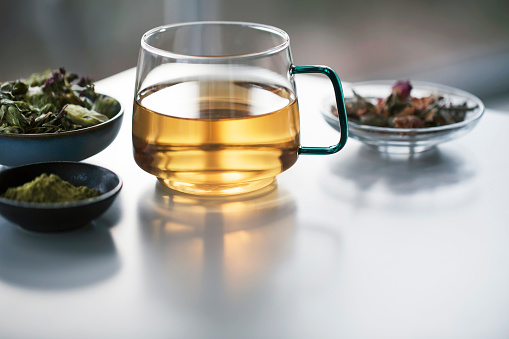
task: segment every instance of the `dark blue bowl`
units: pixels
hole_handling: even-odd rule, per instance
[[[32,163],[59,161],[79,161],[90,157],[98,153],[111,144],[118,134],[122,123],[124,110],[119,101],[119,112],[105,122],[94,126],[73,131],[58,133],[24,134],[16,134],[0,133],[0,165],[11,166],[19,166]]]
[[[44,173],[57,175],[76,186],[86,186],[90,188],[99,190],[102,194],[98,197],[65,203],[36,203],[20,202],[0,197],[0,213],[3,217],[27,230],[39,232],[55,232],[71,230],[86,225],[106,211],[111,205],[122,188],[122,179],[113,172],[102,167],[90,164],[74,162],[50,162],[33,164],[10,168],[0,171],[0,194],[4,193],[9,187],[16,187],[32,180]]]

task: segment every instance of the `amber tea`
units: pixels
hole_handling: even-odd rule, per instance
[[[270,184],[276,176],[292,166],[298,158],[299,138],[299,118],[297,101],[293,92],[287,88],[251,82],[219,81],[206,81],[202,80],[160,84],[142,90],[137,96],[134,104],[133,121],[133,141],[135,162],[144,170],[156,176],[168,186],[179,191],[197,194],[212,194],[216,195],[249,192]]]

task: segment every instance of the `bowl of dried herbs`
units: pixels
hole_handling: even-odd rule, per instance
[[[352,83],[346,84],[344,89],[345,101],[345,107],[348,119],[350,136],[381,152],[396,153],[415,153],[429,150],[440,144],[457,138],[466,134],[474,128],[484,113],[485,107],[482,101],[471,93],[452,87],[421,81],[411,81],[380,80]],[[326,120],[334,129],[339,129],[336,104],[330,100],[326,100],[321,112]]]
[[[121,126],[124,111],[120,102],[112,97],[95,92],[94,83],[89,77],[80,77],[74,73],[66,72],[64,68],[34,74],[27,78],[0,83],[0,165],[11,166],[18,166],[31,163],[54,161],[79,161],[92,156],[108,147],[117,136]]]
[[[0,214],[9,221],[31,231],[42,232],[58,232],[71,230],[89,224],[95,219],[99,217],[109,208],[120,191],[123,184],[121,178],[113,172],[100,166],[79,162],[47,162],[8,168],[0,171]]]

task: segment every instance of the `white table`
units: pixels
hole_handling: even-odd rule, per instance
[[[156,179],[138,168],[132,157],[130,133],[135,73],[132,69],[99,82],[96,89],[119,98],[125,106],[125,116],[120,135],[108,149],[85,161],[115,170],[125,182],[119,198],[108,212],[84,229],[62,234],[37,234],[27,232],[0,218],[0,338],[331,338],[509,338],[509,161],[507,149],[509,145],[509,113],[488,110],[477,127],[467,136],[412,158],[379,155],[351,138],[342,152],[329,156],[302,155],[295,166],[279,176],[271,191],[241,199],[194,199],[165,191],[156,184]],[[320,116],[318,107],[329,86],[327,79],[297,76],[304,146],[335,144],[338,135]]]

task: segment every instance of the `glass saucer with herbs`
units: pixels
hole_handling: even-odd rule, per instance
[[[474,128],[484,113],[485,107],[481,100],[475,96],[460,89],[432,83],[419,81],[408,81],[380,80],[351,83],[347,84],[344,89],[345,99],[345,106],[348,118],[350,136],[354,139],[358,140],[380,152],[407,154],[421,152],[431,149],[440,144],[460,137],[466,134]],[[331,97],[324,101],[321,111],[327,123],[337,130],[337,108]]]

